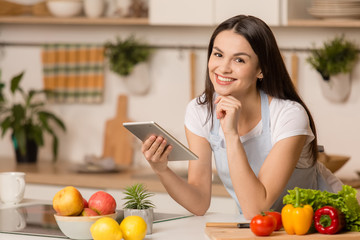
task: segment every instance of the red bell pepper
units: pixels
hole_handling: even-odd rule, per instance
[[[345,223],[344,215],[337,209],[331,206],[325,206],[315,211],[314,219],[314,224],[316,229],[319,233],[326,234],[334,234],[338,232],[344,227]]]

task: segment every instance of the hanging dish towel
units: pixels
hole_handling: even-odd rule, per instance
[[[104,85],[104,49],[102,45],[84,44],[48,44],[43,46],[43,51],[42,55],[44,80],[44,89],[48,91],[47,97],[49,101],[56,103],[100,103],[103,101]]]

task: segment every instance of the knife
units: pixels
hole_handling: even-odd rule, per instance
[[[206,225],[206,227],[218,227],[233,228],[231,227],[238,228],[250,228],[250,223],[244,223],[228,222],[207,222]]]

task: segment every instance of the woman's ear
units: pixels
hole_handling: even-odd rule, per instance
[[[257,76],[258,79],[263,79],[263,76],[262,71],[260,71]]]

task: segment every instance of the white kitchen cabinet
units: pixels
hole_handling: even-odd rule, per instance
[[[246,0],[215,0],[215,7],[214,5],[215,12],[215,23],[218,24],[231,17],[239,14],[252,15],[257,17],[261,19],[271,26],[277,26],[281,25],[281,4],[282,0],[250,0],[252,1]]]
[[[149,25],[186,25],[209,26],[214,24],[213,11],[213,0],[153,0],[149,0]]]

